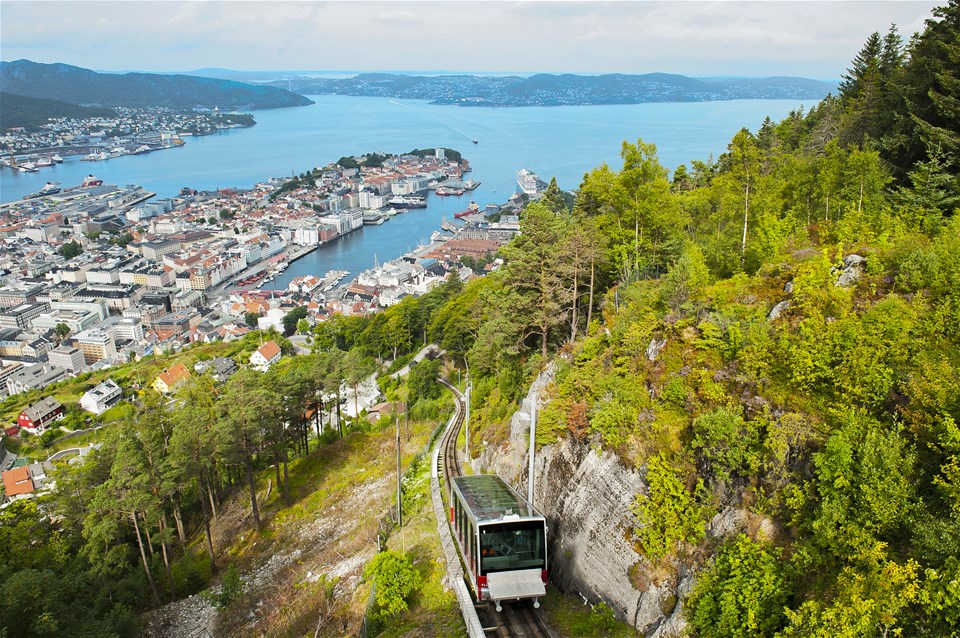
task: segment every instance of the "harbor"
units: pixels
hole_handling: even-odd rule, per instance
[[[296,276],[346,269],[354,276],[371,267],[376,259],[383,263],[426,243],[444,221],[453,228],[460,225],[454,214],[465,211],[470,198],[481,206],[504,201],[517,190],[516,171],[525,166],[547,180],[555,176],[563,189],[576,188],[588,168],[604,163],[618,166],[620,142],[640,136],[661,146],[660,158],[667,167],[722,151],[729,141],[727,132],[760,120],[767,114],[776,119],[798,106],[798,102],[761,100],[702,103],[483,110],[434,105],[414,100],[390,100],[369,97],[313,96],[316,105],[271,111],[256,111],[257,126],[191,138],[176,151],[122,156],[103,162],[84,162],[75,155],[33,174],[0,168],[0,192],[3,202],[19,201],[51,182],[61,182],[64,189],[79,184],[92,172],[105,184],[138,184],[159,198],[175,198],[186,185],[202,192],[233,187],[248,188],[271,175],[287,177],[348,154],[387,149],[402,151],[425,146],[425,141],[467,152],[473,172],[466,174],[481,184],[461,197],[428,195],[426,208],[395,212],[381,225],[367,225],[314,249],[286,267],[270,284],[283,289]],[[685,130],[697,130],[696,140],[685,134]],[[471,145],[470,137],[478,137],[482,144]],[[561,141],[567,152],[558,152]],[[204,215],[217,214],[219,207]]]

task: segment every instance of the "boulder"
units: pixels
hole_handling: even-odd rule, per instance
[[[843,258],[843,266],[839,269],[839,273],[835,285],[841,287],[848,287],[858,281],[865,271],[865,266],[866,260],[861,256],[854,253]]]
[[[775,305],[768,315],[768,320],[773,321],[778,319],[782,316],[784,312],[789,309],[790,305],[790,300],[783,300]]]
[[[668,339],[664,338],[659,340],[654,336],[645,352],[647,357],[650,362],[654,362],[657,358],[659,354],[666,345]]]

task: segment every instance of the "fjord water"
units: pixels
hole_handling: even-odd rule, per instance
[[[272,176],[284,176],[335,161],[342,156],[374,152],[401,153],[417,148],[447,147],[459,150],[474,168],[471,177],[483,185],[462,198],[429,196],[429,208],[398,215],[379,227],[366,227],[323,247],[289,267],[272,285],[283,288],[290,279],[301,274],[321,274],[335,267],[355,274],[373,265],[375,255],[381,262],[401,255],[439,228],[441,219],[463,209],[471,198],[481,205],[503,202],[516,189],[515,176],[519,168],[528,168],[547,180],[555,175],[562,189],[577,188],[585,172],[605,162],[615,169],[620,167],[619,152],[623,140],[655,142],[661,162],[668,168],[723,152],[732,136],[743,126],[755,131],[767,115],[776,121],[803,104],[790,100],[746,100],[690,103],[654,103],[631,105],[503,108],[475,108],[433,105],[420,101],[365,97],[311,96],[315,105],[255,112],[257,126],[188,139],[184,147],[92,163],[72,158],[62,164],[33,173],[18,173],[6,168],[0,169],[0,202],[12,201],[37,190],[48,180],[62,182],[64,187],[77,185],[90,172],[112,184],[139,184],[163,198],[175,195],[184,185],[198,190],[248,186]]]

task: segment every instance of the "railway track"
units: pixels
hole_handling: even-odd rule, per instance
[[[529,601],[502,604],[502,612],[496,612],[492,604],[483,602],[475,605],[487,636],[502,638],[551,638],[555,635],[548,629]],[[456,410],[454,420],[444,433],[440,442],[442,452],[440,473],[442,473],[448,504],[452,491],[452,478],[463,475],[457,443],[465,419],[465,399],[458,389],[444,380],[440,379],[441,383],[452,393],[456,402]]]
[[[442,458],[442,464],[441,471],[444,477],[445,493],[449,502],[449,498],[452,492],[452,478],[462,475],[462,469],[457,448],[457,441],[464,421],[465,409],[464,396],[454,386],[441,379],[440,381],[454,396],[456,403],[456,410],[453,423],[444,433],[441,440]]]

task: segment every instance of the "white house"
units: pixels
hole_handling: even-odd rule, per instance
[[[107,379],[82,395],[80,402],[81,407],[88,411],[98,415],[104,412],[119,401],[122,395],[122,389],[111,379]]]
[[[272,365],[281,359],[281,348],[272,340],[266,343],[251,355],[250,362],[253,367],[261,371],[266,371]]]

